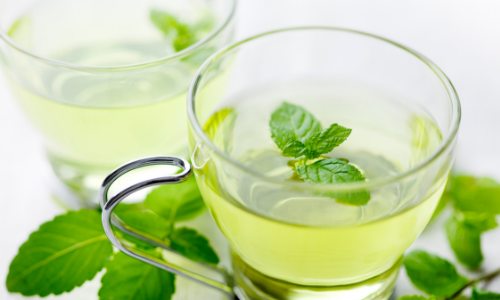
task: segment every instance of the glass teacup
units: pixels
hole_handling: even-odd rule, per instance
[[[145,158],[123,166],[110,175],[103,184],[100,195],[105,230],[114,245],[131,256],[246,299],[388,299],[392,293],[403,253],[413,242],[427,224],[441,196],[451,167],[460,118],[460,104],[452,84],[440,69],[425,57],[397,43],[365,33],[337,28],[310,27],[279,30],[256,36],[235,44],[219,52],[206,61],[195,77],[188,94],[189,137],[191,162],[171,156]],[[114,207],[131,193],[152,185],[182,183],[193,170],[206,205],[231,246],[233,277],[227,277],[224,272],[210,276],[192,266],[159,261],[121,242],[114,234],[110,224]],[[316,117],[324,127],[336,122],[353,130],[343,144],[313,161],[327,159],[355,167],[367,180],[333,184],[312,183],[297,176],[298,166],[309,163],[284,155],[273,140],[270,121],[274,111],[284,104],[302,107]],[[141,182],[121,192],[107,202],[107,190],[117,178],[133,169],[158,164],[175,165],[183,169],[182,173]],[[169,250],[168,243],[152,241],[136,232],[136,236]],[[126,231],[126,226],[115,219],[115,224]],[[369,195],[360,201],[357,195]]]

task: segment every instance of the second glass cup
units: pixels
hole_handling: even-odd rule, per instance
[[[460,118],[460,104],[452,84],[439,68],[423,56],[396,43],[365,33],[343,29],[311,27],[280,30],[253,37],[222,50],[208,60],[197,73],[188,94],[189,138],[192,162],[173,157],[155,157],[142,159],[120,167],[106,179],[100,193],[105,231],[115,246],[131,256],[230,293],[234,292],[242,299],[388,299],[393,290],[403,252],[410,246],[428,222],[442,194],[454,156],[454,149]],[[233,278],[215,269],[217,276],[208,277],[194,266],[155,259],[115,237],[110,221],[123,228],[127,227],[111,214],[118,203],[135,191],[152,185],[182,183],[193,171],[211,214],[231,245]],[[108,189],[118,177],[134,169],[155,164],[169,164],[181,167],[184,172],[139,183],[108,199]],[[140,237],[169,251],[169,241],[154,241]],[[352,130],[341,136],[339,125]],[[343,141],[327,140],[331,133]],[[295,141],[284,147],[282,140]],[[333,142],[337,147],[326,147]]]
[[[120,165],[140,156],[170,154],[187,155],[185,104],[187,88],[196,71],[207,58],[232,40],[236,0],[193,0],[177,1],[93,0],[77,1],[55,0],[0,0],[0,61],[13,94],[27,116],[41,134],[50,167],[46,169],[56,197],[75,206],[95,206],[97,192],[100,184],[107,174]]]

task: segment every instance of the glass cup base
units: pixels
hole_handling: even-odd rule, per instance
[[[70,164],[64,164],[58,161],[56,162],[51,159],[43,165],[43,172],[44,178],[51,191],[53,197],[59,204],[67,209],[75,210],[83,208],[92,209],[98,207],[97,196],[98,190],[100,185],[97,181],[98,178],[102,181],[110,170],[107,170],[103,172],[91,172],[87,169],[82,172],[82,169]],[[93,185],[85,184],[93,179],[96,181]]]
[[[87,164],[80,164],[62,159],[47,152],[47,160],[43,168],[44,176],[53,196],[58,203],[67,209],[75,210],[83,208],[91,209],[99,207],[98,198],[98,193],[104,179],[120,165],[104,166],[94,166]],[[115,184],[116,189],[123,189],[139,181],[153,177],[175,174],[179,169],[171,166],[170,169],[149,167],[144,170],[138,170],[131,174],[127,174]],[[150,189],[146,189],[133,194],[126,199],[133,201],[140,201],[144,199]],[[186,151],[179,150],[176,155],[183,157],[187,156]]]
[[[352,284],[336,286],[311,286],[299,285],[278,280],[267,276],[254,269],[247,264],[236,254],[232,250],[232,257],[234,272],[235,292],[240,300],[328,300],[387,300],[392,294],[402,261],[401,259],[388,270],[379,275],[364,281]]]

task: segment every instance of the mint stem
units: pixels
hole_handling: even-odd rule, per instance
[[[487,281],[491,280],[500,275],[500,269],[497,270],[491,273],[485,275],[481,277],[474,280],[472,280],[459,290],[453,295],[449,298],[444,299],[446,300],[452,300],[456,298],[461,295],[462,292],[467,288],[479,282],[483,281]]]

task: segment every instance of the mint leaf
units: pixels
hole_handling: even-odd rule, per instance
[[[175,292],[175,275],[163,270],[126,255],[120,252],[115,255],[113,259],[106,266],[107,270],[101,280],[102,285],[98,294],[100,300],[170,300]],[[151,252],[151,254],[159,258],[159,255]]]
[[[474,269],[478,267],[483,260],[483,256],[481,251],[480,236],[481,232],[475,228],[465,223],[460,221],[454,216],[448,220],[446,224],[446,234],[451,247],[459,261],[469,267]]]
[[[398,300],[436,300],[438,299],[434,296],[430,296],[429,298],[424,296],[414,295],[411,296],[407,295],[405,296],[401,296],[403,297],[398,298]]]
[[[128,204],[119,204],[115,210],[118,217],[120,219],[129,226],[149,234],[160,239],[163,239],[169,234],[171,227],[167,220],[157,215],[152,212],[145,210],[137,210],[133,209],[129,206],[125,206],[124,208],[119,209],[117,208]]]
[[[323,159],[308,165],[299,165],[296,169],[297,174],[305,181],[314,184],[329,184],[355,182],[365,180],[365,178],[357,168],[352,165],[341,160],[333,159]],[[339,202],[346,204],[354,205],[358,206],[366,204],[370,199],[370,195],[368,191],[362,190],[354,191],[342,193],[326,193],[324,194],[336,199]]]
[[[481,290],[474,286],[472,291],[472,295],[471,300],[500,300],[500,294],[483,290]]]
[[[478,178],[462,175],[452,178],[452,194],[455,206],[462,211],[470,211],[482,213],[500,214],[500,184],[494,180],[489,178]]]
[[[459,214],[463,222],[468,225],[475,228],[481,232],[484,232],[498,227],[498,224],[494,215],[487,213],[465,212]]]
[[[270,122],[271,136],[274,141],[282,151],[292,142],[298,141],[304,144],[313,134],[322,130],[321,124],[313,115],[303,108],[299,106],[284,102],[278,109],[273,112]],[[299,156],[291,156],[295,158]]]
[[[173,46],[176,52],[178,52],[196,43],[198,39],[197,39],[193,29],[192,29],[186,24],[181,23],[178,19],[167,13],[159,10],[153,9],[150,13],[150,18],[153,24],[159,29],[167,36],[173,36]]]
[[[207,239],[196,231],[189,228],[183,227],[175,230],[170,237],[171,243],[172,248],[188,258],[195,261],[203,262],[211,264],[219,264],[219,259],[217,255],[210,245]]]
[[[352,130],[344,127],[337,124],[333,124],[326,129],[320,132],[313,134],[306,142],[307,151],[306,156],[309,159],[313,159],[318,158],[322,154],[328,153],[341,144],[348,138]]]
[[[462,213],[458,212],[448,220],[446,224],[446,234],[452,248],[459,261],[471,268],[478,268],[483,259],[481,248],[481,233],[494,228],[498,226],[494,215],[484,213],[468,212]]]
[[[233,108],[223,108],[215,113],[208,119],[203,128],[208,137],[213,141],[216,146],[224,151],[224,152],[229,153],[231,152],[233,148],[234,138],[233,138],[235,122],[236,122],[237,114]],[[196,155],[200,151],[195,151],[192,158],[193,162],[197,165],[203,165],[206,163],[205,158],[202,154]]]
[[[112,253],[112,247],[102,228],[100,212],[92,210],[79,210],[55,217],[52,221],[42,224],[38,230],[32,233],[27,241],[20,247],[19,252],[11,263],[6,283],[8,291],[20,293],[26,296],[39,295],[43,297],[52,294],[58,295],[70,291],[76,287],[81,286],[85,281],[90,280],[101,270]]]
[[[294,142],[289,142],[282,150],[283,154],[286,156],[292,157],[296,158],[304,155],[307,151],[306,147],[305,146],[302,142],[298,141],[292,141]]]
[[[159,239],[163,239],[170,233],[172,225],[169,221],[157,215],[150,211],[145,207],[144,202],[132,204],[120,203],[114,210],[115,215],[127,225],[133,228],[153,236]],[[118,227],[113,226],[116,235],[141,249],[153,249],[157,247],[122,231]]]
[[[189,220],[194,218],[200,214],[205,210],[205,205],[200,193],[194,176],[191,176],[188,180],[182,183],[178,184],[163,185],[156,188],[148,194],[144,202],[146,207],[158,215],[166,219],[171,225],[175,222]]]
[[[416,287],[425,292],[440,297],[450,297],[467,284],[469,280],[457,273],[456,269],[450,262],[435,255],[433,255],[421,250],[414,250],[404,256],[403,263],[409,278]]]

